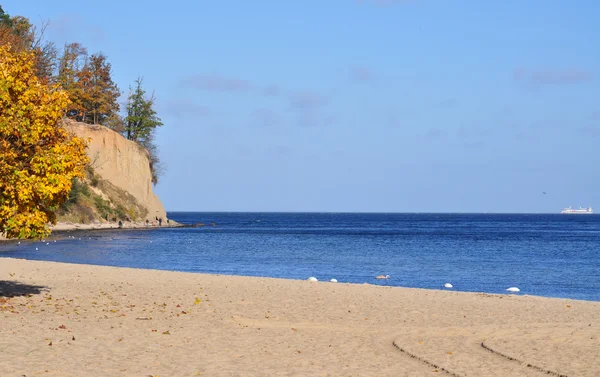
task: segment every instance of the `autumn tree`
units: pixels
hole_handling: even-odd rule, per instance
[[[104,54],[98,53],[90,56],[83,68],[78,74],[78,81],[81,88],[82,98],[81,100],[84,111],[82,115],[82,120],[87,123],[94,124],[104,124],[118,113],[120,107],[117,101],[120,94],[118,87],[113,81],[111,75],[111,65]]]
[[[59,60],[58,65],[58,71],[57,82],[68,95],[70,100],[70,104],[66,112],[67,117],[77,120],[81,120],[84,111],[83,100],[83,94],[81,86],[79,82],[79,73],[84,66],[87,55],[87,51],[83,46],[78,43],[71,43],[64,46],[62,55]]]
[[[55,210],[67,199],[74,177],[84,177],[84,167],[90,161],[85,153],[85,144],[83,140],[72,135],[58,124],[69,104],[68,95],[56,86],[45,85],[35,76],[35,53],[30,51],[15,52],[11,45],[0,45],[0,232],[9,237],[28,238],[44,237],[50,233],[47,223],[56,223]]]
[[[11,17],[0,6],[0,45],[10,45],[15,52],[32,51],[34,55],[34,66],[35,72],[38,78],[45,83],[49,83],[53,76],[56,66],[57,54],[57,50],[55,46],[52,42],[45,42],[43,39],[44,32],[49,23],[47,22],[43,23],[39,29],[30,22],[27,18],[19,16]]]
[[[149,153],[150,165],[153,177],[153,183],[157,183],[158,179],[164,168],[160,161],[158,154],[158,149],[154,142],[155,129],[163,124],[154,108],[155,102],[154,94],[148,97],[142,85],[144,79],[138,78],[135,82],[135,87],[131,88],[126,107],[126,115],[124,120],[125,126],[125,135],[128,139],[138,143],[147,149]]]

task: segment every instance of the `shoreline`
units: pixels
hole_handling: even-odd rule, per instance
[[[155,221],[148,226],[143,222],[124,222],[123,226],[119,228],[118,223],[108,222],[88,224],[61,222],[57,222],[57,224],[50,227],[52,233],[46,238],[53,239],[57,235],[73,232],[84,232],[88,231],[92,232],[113,230],[111,231],[128,230],[136,230],[170,228],[181,228],[188,227],[184,224],[181,224],[171,220],[169,224],[158,226]],[[35,242],[35,239],[29,239],[7,238],[0,234],[0,242]]]
[[[541,370],[571,376],[595,377],[600,361],[600,317],[600,302],[523,295],[489,294],[343,283],[315,282],[286,279],[205,274],[0,258],[0,296],[10,296],[0,302],[0,367],[8,375],[87,376],[105,375],[216,376],[302,376],[307,375],[330,376],[345,375],[412,376],[435,375],[448,371],[458,376],[539,376]]]
[[[573,301],[587,303],[596,303],[600,304],[600,300],[589,300],[574,298],[538,295],[522,293],[513,293],[509,292],[503,293],[492,293],[481,291],[464,291],[456,289],[429,288],[400,286],[392,285],[382,285],[366,282],[361,283],[340,281],[333,283],[326,280],[318,280],[310,283],[353,286],[364,286],[375,287],[385,289],[399,289],[412,290],[423,293],[432,292],[440,292],[462,294],[483,296],[504,297],[514,297],[533,298],[553,300]],[[228,278],[267,279],[300,282],[305,282],[309,279],[305,279],[265,276],[228,274],[222,273],[212,273],[197,271],[187,271],[125,266],[115,266],[99,264],[80,263],[44,260],[21,258],[3,256],[0,250],[0,261],[5,260],[30,261],[34,262],[51,263],[78,266],[100,267],[115,268],[125,270],[155,272],[166,272],[196,276],[211,276]],[[112,229],[90,229],[90,231],[95,231],[110,230]],[[84,235],[86,230],[80,230]]]
[[[123,222],[123,226],[120,228],[117,222],[106,222],[86,224],[65,222],[56,222],[58,223],[49,227],[54,232],[60,232],[82,230],[104,230],[133,229],[146,229],[169,228],[182,227],[185,226],[170,219],[169,223],[165,223],[159,226],[157,221],[151,221],[148,226],[143,222],[139,221],[133,222]]]

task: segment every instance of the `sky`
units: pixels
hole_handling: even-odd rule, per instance
[[[506,0],[502,1],[437,0],[167,1],[159,1],[0,0],[7,14],[27,16],[32,22],[51,21],[45,36],[58,45],[78,40],[91,52],[104,52],[113,66],[113,78],[123,92],[141,75],[147,89],[156,93],[157,110],[164,124],[155,137],[167,170],[155,190],[168,211],[447,212],[558,212],[565,206],[600,206],[600,50],[599,1]]]

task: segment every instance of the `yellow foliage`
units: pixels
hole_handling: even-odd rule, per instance
[[[28,238],[38,238],[47,236],[50,232],[47,224],[56,222],[54,213],[67,198],[74,177],[84,177],[84,167],[90,161],[85,153],[85,141],[70,134],[59,124],[69,103],[68,95],[57,87],[45,85],[35,76],[34,63],[34,54],[30,52],[16,52],[7,45],[1,45],[0,50],[0,233],[4,232],[7,237]]]

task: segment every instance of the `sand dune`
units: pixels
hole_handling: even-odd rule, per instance
[[[600,376],[600,303],[521,296],[494,295],[261,278],[223,276],[40,262],[0,258],[0,296],[10,296],[0,300],[0,376],[384,376],[540,376],[545,375]]]

